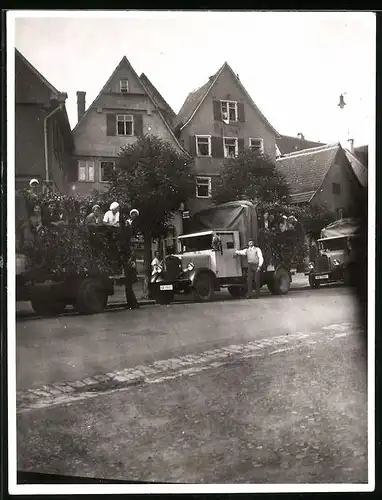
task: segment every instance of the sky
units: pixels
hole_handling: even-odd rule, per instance
[[[375,127],[375,14],[368,12],[192,12],[162,12],[14,11],[14,45],[57,89],[68,94],[67,108],[72,129],[77,121],[76,90],[86,91],[86,107],[91,104],[121,59],[125,55],[138,74],[145,73],[174,110],[178,112],[189,92],[201,86],[227,61],[262,112],[279,133],[294,136],[301,132],[308,140],[345,143],[349,135],[357,145],[368,144]],[[338,107],[339,97],[343,92],[346,104],[344,111]]]

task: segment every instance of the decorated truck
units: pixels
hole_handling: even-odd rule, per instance
[[[318,251],[315,261],[309,264],[310,269],[308,273],[309,283],[312,288],[318,288],[321,284],[337,282],[342,282],[346,284],[350,284],[351,270],[355,263],[355,247],[359,238],[361,224],[358,219],[350,218],[344,218],[336,221],[321,230],[321,238],[317,240]]]
[[[114,284],[123,283],[125,278],[123,260],[127,258],[132,259],[133,255],[126,249],[125,234],[122,227],[94,226],[81,226],[73,222],[65,222],[55,225],[41,222],[35,225],[32,221],[33,217],[24,209],[16,224],[16,301],[30,301],[35,312],[40,315],[54,315],[62,313],[68,304],[81,314],[89,314],[102,312],[106,306],[109,296],[114,294]],[[24,201],[22,196],[18,195],[15,201],[21,205]]]
[[[176,294],[184,294],[198,301],[211,301],[216,291],[226,288],[234,298],[244,297],[247,292],[247,257],[235,257],[235,251],[245,247],[251,239],[258,243],[263,252],[264,262],[261,272],[260,286],[267,285],[272,294],[288,294],[292,277],[290,268],[293,257],[286,249],[291,247],[287,242],[296,239],[295,231],[289,231],[285,233],[273,234],[267,229],[259,227],[258,213],[254,204],[248,201],[233,201],[206,209],[195,214],[189,222],[190,232],[164,241],[163,256],[163,264],[153,276],[149,285],[151,296],[159,303],[170,303]]]

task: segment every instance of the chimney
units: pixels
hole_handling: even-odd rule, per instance
[[[348,139],[349,147],[350,152],[354,154],[354,139]]]
[[[305,140],[305,137],[304,136],[300,131],[297,135],[298,138],[302,140]]]
[[[85,98],[86,92],[82,91],[77,91],[77,103],[78,121],[80,121],[81,120],[85,113]]]

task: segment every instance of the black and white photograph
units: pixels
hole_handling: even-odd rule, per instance
[[[375,98],[376,14],[359,11],[151,11],[11,10],[7,12],[7,156],[8,404],[9,490],[12,494],[119,493],[232,493],[373,491],[375,483],[374,458]]]

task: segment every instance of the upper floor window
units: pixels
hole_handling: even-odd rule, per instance
[[[339,195],[341,192],[341,185],[338,183],[332,183],[332,193],[336,195]]]
[[[116,116],[117,124],[117,135],[130,136],[132,136],[134,131],[133,130],[133,116],[131,115],[118,115]]]
[[[121,79],[120,82],[120,91],[121,93],[125,93],[129,91],[129,83],[127,79]]]
[[[238,138],[225,138],[227,137],[223,138],[224,152],[224,157],[227,158],[234,157],[238,155]]]
[[[238,115],[237,102],[235,101],[221,101],[221,106],[222,120],[226,123],[239,120],[238,119]]]
[[[199,198],[210,198],[211,196],[211,177],[196,177],[196,197]]]
[[[111,161],[101,161],[100,164],[100,181],[103,182],[110,182],[111,180],[112,174],[115,167],[115,162]]]
[[[94,161],[90,160],[79,160],[78,163],[78,180],[84,182],[94,182]]]
[[[250,149],[263,153],[264,152],[264,148],[263,139],[261,138],[250,138],[249,141],[249,145]]]
[[[211,136],[196,136],[196,150],[197,156],[211,156]]]

